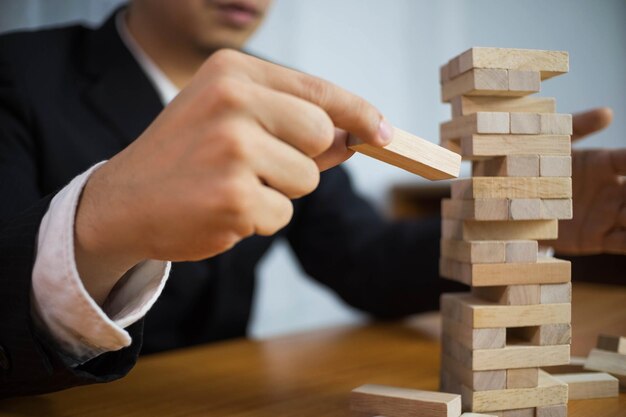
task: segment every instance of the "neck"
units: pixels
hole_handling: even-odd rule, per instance
[[[148,19],[142,18],[142,13],[133,13],[133,8],[129,7],[126,14],[126,25],[131,35],[144,52],[149,56],[174,85],[181,89],[185,87],[208,56],[208,54],[199,52],[189,43],[159,29],[156,24]]]

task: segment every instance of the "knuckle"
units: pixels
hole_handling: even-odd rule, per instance
[[[319,78],[304,74],[302,74],[300,81],[303,87],[303,90],[307,100],[312,102],[319,103],[323,106],[327,101],[328,96],[330,92],[329,89],[329,83]]]
[[[207,60],[207,64],[210,66],[212,71],[221,71],[219,70],[228,71],[233,65],[237,65],[241,62],[245,55],[242,53],[232,49],[225,48],[217,51],[213,53],[209,59]]]
[[[212,135],[214,139],[219,145],[219,151],[224,161],[244,162],[248,160],[249,154],[249,145],[246,139],[246,135],[241,132],[241,128],[235,123],[223,122],[213,130]]]
[[[316,156],[324,152],[332,145],[334,138],[334,125],[327,113],[320,108],[316,106],[314,111],[312,114],[311,119],[313,123],[312,135],[309,147],[309,156]]]
[[[208,85],[205,91],[207,102],[211,103],[218,109],[239,109],[244,107],[246,102],[246,89],[244,83],[227,76],[223,76],[216,79]]]

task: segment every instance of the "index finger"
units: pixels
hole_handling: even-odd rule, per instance
[[[391,141],[393,133],[392,127],[385,119],[378,109],[362,98],[347,91],[323,79],[275,64],[253,57],[249,57],[254,65],[245,73],[253,80],[274,89],[297,96],[314,104],[326,111],[336,127],[343,129],[359,137],[362,141],[375,146],[385,146]]]

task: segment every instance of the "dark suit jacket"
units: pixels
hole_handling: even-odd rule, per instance
[[[132,346],[117,352],[107,353],[76,368],[66,366],[54,347],[32,324],[29,298],[38,227],[52,196],[75,176],[97,162],[109,158],[124,148],[146,128],[162,108],[155,90],[118,36],[113,19],[109,19],[100,29],[93,30],[78,26],[0,36],[0,251],[0,360],[0,396],[35,393],[62,389],[75,385],[113,380],[122,376],[132,368],[140,351],[151,352],[246,335],[255,283],[255,267],[276,237],[254,237],[247,239],[228,252],[206,261],[175,264],[163,294],[145,319],[128,328],[134,340]],[[345,171],[341,167],[323,173],[320,187],[312,194],[296,201],[294,219],[279,235],[286,238],[307,273],[332,289],[349,304],[380,317],[392,317],[437,308],[440,290],[455,286],[437,278],[439,222],[389,223],[380,218],[367,203],[355,194]]]

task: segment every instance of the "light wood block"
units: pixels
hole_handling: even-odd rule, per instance
[[[550,134],[559,135],[572,135],[573,131],[572,114],[540,113],[540,133],[550,135]]]
[[[509,200],[505,199],[471,199],[467,200],[451,199],[442,199],[442,217],[448,219],[486,220],[509,220]]]
[[[445,122],[440,125],[440,139],[445,140],[460,139],[461,137],[477,133],[484,134],[508,134],[510,122],[509,119],[509,113],[503,112],[479,112],[470,115],[452,119],[452,120]]]
[[[572,161],[570,156],[556,156],[542,155],[540,157],[539,168],[540,176],[545,177],[572,177]]]
[[[569,323],[571,319],[571,304],[556,304],[514,305],[502,305],[479,299],[467,293],[451,293],[441,295],[441,311],[445,316],[477,329],[484,328],[492,328],[534,326],[557,323]]]
[[[549,240],[558,238],[558,220],[535,220],[513,221],[483,221],[469,220],[445,219],[442,220],[442,237],[445,238],[461,240],[511,240],[515,239],[524,240]]]
[[[539,155],[510,155],[509,156],[499,157],[482,160],[477,160],[472,162],[472,175],[475,177],[488,177],[492,176],[501,177],[536,177],[540,176],[539,165]]]
[[[507,384],[506,388],[510,389],[513,388],[533,388],[538,386],[538,382],[539,368],[522,368],[518,369],[507,369]]]
[[[461,137],[460,144],[461,155],[465,158],[471,160],[491,157],[511,155],[571,155],[571,149],[570,137],[566,135],[482,135],[477,134],[469,136]]]
[[[526,71],[508,70],[509,80],[509,91],[514,92],[540,91],[541,87],[541,82],[540,73],[537,71]]]
[[[534,97],[530,96],[522,97],[500,97],[478,96],[458,96],[451,99],[452,113],[453,117],[457,117],[472,114],[478,112],[516,112],[545,113],[552,113],[556,112],[556,101],[554,98]]]
[[[510,285],[506,286],[482,287],[472,287],[472,295],[480,299],[503,305],[529,305],[540,304],[540,285]]]
[[[449,349],[448,338],[444,343],[442,339],[442,348],[444,352],[442,355],[442,369],[460,383],[476,391],[482,391],[506,389],[506,370],[474,371],[466,367],[457,360],[446,353]]]
[[[354,137],[349,148],[356,151],[403,169],[431,180],[449,179],[458,177],[460,170],[461,157],[457,154],[419,137],[412,135],[395,127],[392,143],[382,148],[363,143]]]
[[[556,284],[545,284],[540,286],[540,303],[544,304],[555,303],[571,303],[572,291],[571,283],[569,281],[568,283]]]
[[[510,132],[513,134],[532,134],[536,135],[541,134],[541,117],[539,113],[510,113]]]
[[[425,415],[433,415],[449,417],[458,417],[461,413],[461,397],[457,394],[453,394],[377,385],[364,385],[351,391],[350,405],[351,411],[362,413],[369,413],[373,416],[378,415],[391,415],[399,417],[419,417]]]
[[[568,414],[567,409],[567,404],[559,404],[561,405],[544,406],[536,408],[536,417],[567,417]]]
[[[542,203],[541,199],[531,198],[522,198],[520,199],[512,199],[510,202],[510,216],[512,220],[542,219]]]
[[[456,260],[461,262],[478,263],[501,263],[506,262],[506,243],[501,241],[467,241],[451,239],[441,239],[440,244],[441,253],[443,257]]]
[[[512,220],[522,220],[571,219],[573,214],[573,206],[572,199],[511,199],[509,205],[509,218]]]
[[[547,79],[568,72],[569,68],[569,56],[567,52],[557,51],[483,47],[475,47],[466,51],[459,55],[458,64],[458,72],[461,74],[474,68],[483,68],[504,69],[526,71],[539,71],[541,74],[541,79]],[[455,72],[449,75],[454,76]]]
[[[523,409],[505,410],[501,412],[501,416],[504,417],[535,417],[535,408],[525,408]]]
[[[584,368],[586,370],[600,371],[609,373],[617,378],[620,382],[620,386],[626,386],[626,355],[615,352],[607,351],[596,348],[591,350],[591,351],[585,363]]]
[[[454,336],[454,339],[469,349],[492,349],[505,347],[506,343],[506,328],[475,328],[459,321],[453,317],[447,316],[444,314],[442,318],[442,329],[444,333]]]
[[[599,335],[598,338],[596,347],[599,349],[618,353],[626,356],[626,336],[603,335]]]
[[[507,241],[505,244],[505,249],[506,263],[536,263],[538,259],[538,242],[533,240],[516,240],[514,241]]]
[[[474,177],[456,180],[451,183],[451,195],[453,199],[472,199],[476,198],[487,199],[499,199],[503,198],[516,199],[564,199],[572,197],[572,187],[571,178],[533,177],[528,178],[504,177]]]
[[[560,283],[569,282],[571,277],[571,262],[552,258],[540,258],[537,263],[519,264],[475,264],[463,263],[441,257],[440,262],[440,276],[472,286],[481,286],[525,285],[549,283]]]
[[[521,340],[525,343],[529,343],[538,346],[571,344],[571,323],[544,324],[539,326],[524,327],[511,329],[507,329],[507,339],[517,340]]]
[[[472,410],[474,412],[486,412],[505,409],[518,409],[534,407],[541,407],[551,405],[558,405],[566,403],[568,398],[568,394],[567,385],[556,379],[544,372],[540,371],[539,376],[539,385],[535,388],[526,388],[510,389],[498,391],[474,391],[464,386],[462,390],[463,408]]]
[[[443,83],[441,89],[442,100],[445,102],[456,96],[465,95],[508,95],[508,71],[497,69],[477,69],[469,71],[462,75]],[[530,91],[526,94],[531,94],[537,91]]]
[[[602,398],[617,397],[619,393],[619,383],[618,379],[609,374],[600,372],[584,373],[561,374],[551,375],[555,378],[567,384],[569,392],[568,397],[571,400],[578,400],[598,398]]]
[[[496,415],[490,414],[486,414],[478,413],[466,412],[468,413],[464,413],[459,417],[497,417]]]

